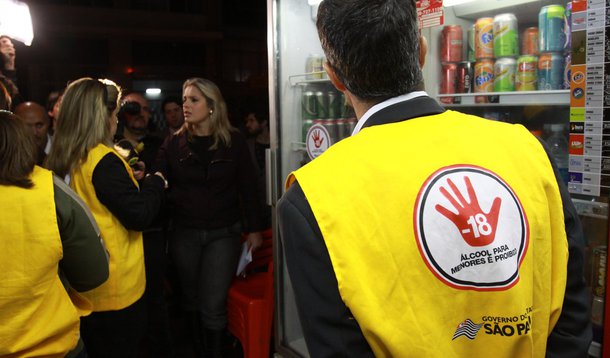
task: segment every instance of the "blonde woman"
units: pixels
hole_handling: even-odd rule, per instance
[[[94,313],[82,319],[81,334],[90,357],[135,357],[138,344],[142,336],[146,319],[144,306],[141,299],[145,286],[142,235],[140,231],[148,226],[158,212],[162,201],[165,182],[160,174],[146,177],[139,185],[136,177],[142,176],[142,171],[133,171],[121,156],[112,149],[112,141],[117,125],[118,100],[120,96],[120,88],[111,81],[82,78],[68,85],[62,100],[52,149],[47,158],[47,167],[68,180],[72,188],[80,195],[90,208],[99,226],[110,257],[110,276],[105,284],[84,294],[93,304]]]
[[[190,313],[192,327],[195,347],[204,341],[205,357],[222,357],[221,342],[227,321],[226,312],[226,299],[231,280],[235,276],[240,247],[240,236],[242,231],[247,233],[248,244],[255,250],[262,243],[260,215],[257,196],[256,173],[244,136],[230,125],[224,100],[217,86],[209,80],[194,77],[183,84],[183,110],[186,124],[183,130],[167,138],[159,151],[157,166],[167,177],[169,184],[168,200],[174,230],[170,237],[171,253],[182,289],[184,309]]]

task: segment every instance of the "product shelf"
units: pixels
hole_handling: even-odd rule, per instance
[[[537,23],[539,10],[544,6],[559,3],[555,0],[478,0],[452,6],[455,16],[463,19],[474,20],[481,17],[492,17],[501,13],[514,13],[521,23]]]
[[[453,97],[461,103],[446,104],[441,102],[444,107],[484,106],[517,106],[536,105],[569,106],[570,102],[570,90],[551,90],[547,91],[530,91],[508,92],[494,92],[478,93],[456,94],[438,94],[439,103],[441,98],[448,97]],[[486,96],[490,99],[489,103],[475,103],[475,97]]]

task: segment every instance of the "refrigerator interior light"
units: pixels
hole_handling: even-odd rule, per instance
[[[476,0],[443,0],[443,6],[445,7],[449,7],[463,4],[475,1]]]
[[[308,5],[313,6],[318,5],[320,4],[322,0],[306,0],[308,1]]]

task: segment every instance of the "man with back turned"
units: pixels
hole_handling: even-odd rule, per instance
[[[330,147],[325,153],[287,177],[287,190],[278,205],[281,238],[308,349],[312,357],[344,356],[353,357],[480,357],[492,354],[497,357],[585,357],[590,340],[589,301],[583,277],[583,234],[575,209],[543,145],[523,126],[492,121],[444,109],[423,90],[422,69],[427,46],[418,33],[415,0],[324,0],[318,8],[317,29],[326,58],[325,69],[336,88],[344,93],[359,119],[352,136]]]

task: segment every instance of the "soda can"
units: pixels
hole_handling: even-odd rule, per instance
[[[303,91],[301,100],[302,108],[302,119],[318,119],[318,108],[314,92],[310,91]]]
[[[441,87],[438,94],[451,94],[456,93],[457,66],[458,64],[452,63],[447,63],[442,65],[442,70]],[[454,103],[454,97],[441,97],[440,99],[441,103],[450,104]]]
[[[462,61],[463,47],[463,34],[461,26],[457,25],[448,25],[443,28],[441,35],[441,43],[440,47],[441,51],[441,63],[454,62],[458,62]]]
[[[493,18],[488,17],[477,19],[475,23],[475,56],[476,60],[493,58]]]
[[[605,297],[606,280],[607,260],[607,246],[597,246],[592,251],[592,272],[591,284],[592,292],[594,296]]]
[[[306,60],[305,72],[307,73],[307,79],[322,79],[324,71],[323,65],[324,57],[320,55],[316,54],[310,54]]]
[[[314,124],[314,120],[309,118],[303,118],[302,123],[302,141],[306,143],[307,139],[306,137],[309,130],[313,125]]]
[[[474,93],[489,92],[493,92],[494,66],[493,60],[489,59],[483,59],[476,62],[474,70]],[[474,98],[476,103],[487,103],[488,101],[487,96],[478,96]]]
[[[564,29],[566,40],[564,50],[565,51],[571,51],[571,43],[572,21],[572,1],[568,1],[565,8],[565,15],[564,20],[565,18]]]
[[[347,129],[350,137],[355,128],[357,124],[357,118],[355,117],[351,117],[346,119]]]
[[[515,81],[516,67],[517,63],[515,59],[508,57],[500,58],[494,63],[494,92],[511,92],[515,90]]]
[[[315,100],[317,108],[318,115],[317,119],[328,119],[329,117],[329,109],[328,104],[327,97],[325,93],[321,91],[317,91],[315,94]]]
[[[511,13],[502,14],[496,15],[493,20],[493,40],[494,56],[495,58],[506,57],[515,57],[519,55],[518,26],[517,19],[515,15]]]
[[[330,139],[331,143],[328,143],[331,145],[337,142],[337,129],[336,120],[334,119],[323,119],[321,123],[326,129],[329,134]]]
[[[540,55],[538,62],[538,90],[558,90],[563,88],[564,66],[564,59],[562,55],[558,53],[544,53]]]
[[[475,28],[474,23],[469,29],[467,32],[467,61],[473,63],[476,61],[475,54]]]
[[[332,119],[336,119],[341,117],[340,116],[339,99],[336,92],[334,91],[330,91],[327,93],[328,105],[328,117]]]
[[[517,70],[515,80],[515,87],[516,91],[532,91],[537,90],[537,77],[538,58],[535,56],[529,55],[525,55],[519,57],[517,61]]]
[[[559,5],[549,5],[542,7],[539,13],[539,48],[540,52],[559,52],[563,51],[566,45],[565,22],[564,18],[565,14],[565,10],[563,6]]]
[[[565,56],[564,63],[564,76],[563,80],[564,84],[563,85],[564,89],[570,89],[571,85],[571,54],[569,53]]]
[[[347,120],[344,118],[340,118],[336,120],[336,121],[337,142],[349,136],[348,131]]]
[[[457,64],[456,93],[468,93],[472,92],[472,85],[473,71],[471,63],[466,61],[464,61]]]
[[[539,53],[539,31],[538,27],[529,27],[523,31],[522,37],[522,41],[521,54],[524,55],[533,55],[537,56]]]

